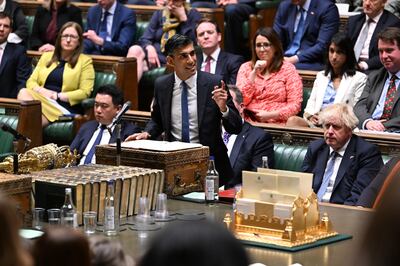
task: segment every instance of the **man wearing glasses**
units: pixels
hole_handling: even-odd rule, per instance
[[[82,126],[73,141],[70,147],[71,151],[77,150],[78,154],[81,154],[80,164],[96,163],[96,159],[94,154],[96,145],[102,144],[115,143],[117,138],[115,130],[115,126],[110,127],[115,117],[121,109],[124,101],[122,93],[118,88],[113,85],[104,85],[98,89],[95,99],[94,114],[96,120],[89,121]],[[121,127],[121,138],[122,140],[131,134],[136,132],[140,132],[139,128],[131,123],[122,122]]]

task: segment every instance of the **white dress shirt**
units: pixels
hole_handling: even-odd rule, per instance
[[[115,1],[108,11],[109,13],[107,17],[107,34],[106,41],[111,41],[111,36],[112,28],[113,18],[114,16],[117,3],[117,1]],[[105,9],[102,9],[102,20],[103,20]]]
[[[335,182],[340,165],[348,145],[350,141],[350,139],[349,139],[344,146],[337,151],[338,155],[339,154],[336,158],[334,165],[333,173],[332,174],[329,181],[328,186],[325,193],[322,198],[321,202],[329,202],[332,195],[332,193]],[[330,146],[329,153],[330,154],[334,151]],[[328,160],[327,164],[327,166],[332,159],[332,157]],[[325,169],[325,173],[326,171],[328,169]]]
[[[378,14],[378,15],[370,19],[366,14],[366,19],[364,24],[360,32],[361,33],[365,27],[367,27],[368,22],[369,18],[371,21],[369,24],[368,32],[367,37],[364,43],[359,59],[359,61],[365,61],[369,59],[369,51],[370,43],[371,39],[376,27],[378,22],[380,18],[383,13],[383,10],[382,12]],[[359,36],[356,43],[359,42],[360,34]]]
[[[214,52],[210,55],[212,59],[211,58],[210,65],[210,73],[215,74],[216,70],[217,60],[221,50],[219,46]],[[203,54],[203,61],[201,65],[201,70],[205,72],[206,60],[208,56],[204,53]]]
[[[191,143],[199,143],[199,126],[198,121],[197,98],[197,73],[185,81],[188,88],[188,100],[189,122],[189,138]],[[173,91],[171,106],[171,134],[176,140],[181,141],[182,137],[182,121],[181,98],[181,93],[182,89],[181,85],[182,81],[175,73],[175,81]]]
[[[101,123],[100,125],[100,122],[96,130],[93,134],[84,151],[80,160],[80,165],[83,165],[87,155],[100,132]],[[115,127],[114,125],[110,130],[106,129],[103,130],[103,134],[100,142],[99,145],[108,144],[110,140],[111,136],[110,132],[114,132],[113,131]],[[95,153],[92,158],[92,159],[91,163],[94,164],[96,163],[96,158]]]

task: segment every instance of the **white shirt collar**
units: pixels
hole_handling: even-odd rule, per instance
[[[7,41],[3,42],[5,43],[0,44],[0,49],[4,51],[7,44]]]
[[[217,61],[219,54],[221,50],[222,49],[218,46],[216,50],[210,55],[212,58],[212,60]],[[203,51],[203,62],[205,62],[206,58],[207,60],[208,55],[206,55]]]
[[[382,15],[384,10],[382,10],[378,15],[372,18],[370,18],[376,23],[377,23]],[[366,16],[366,20],[367,22],[369,18],[370,19],[367,15],[364,16]]]
[[[111,15],[114,15],[117,3],[117,1],[114,1],[113,5],[107,10]],[[102,9],[103,13],[105,12],[105,9]]]
[[[197,71],[196,73],[186,80],[185,81],[189,88],[190,90],[190,88],[194,88],[196,84],[197,76]],[[178,87],[180,88],[180,85],[182,81],[176,74],[176,72],[174,72],[175,79],[175,83],[179,85]]]
[[[351,136],[349,139],[337,152],[341,157],[343,157],[349,143],[351,139]],[[334,151],[330,146],[330,151],[329,155],[330,154]]]
[[[302,7],[306,12],[307,13],[309,9],[311,2],[311,0],[306,0],[306,1]]]

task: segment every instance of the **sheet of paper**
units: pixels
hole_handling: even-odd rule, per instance
[[[123,142],[120,147],[126,148],[130,148],[147,150],[158,151],[173,151],[189,149],[202,147],[202,145],[201,144],[193,143],[177,142],[179,141],[171,142],[164,141],[146,140],[137,140],[135,141]],[[114,146],[117,144],[110,144]]]

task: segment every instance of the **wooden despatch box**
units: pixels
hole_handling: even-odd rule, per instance
[[[19,212],[23,221],[24,225],[27,225],[31,219],[30,218],[30,208],[31,196],[30,196],[32,185],[32,178],[25,176],[0,173],[0,191],[6,195],[10,196],[11,198],[15,200]]]
[[[154,151],[139,149],[122,147],[121,156],[121,165],[135,166],[140,167],[160,169],[164,170],[165,175],[164,188],[164,192],[171,196],[175,196],[184,194],[195,191],[204,191],[204,181],[208,168],[209,148],[205,146],[200,147],[173,151]],[[116,147],[113,145],[101,145],[96,147],[96,162],[102,164],[116,165]]]

